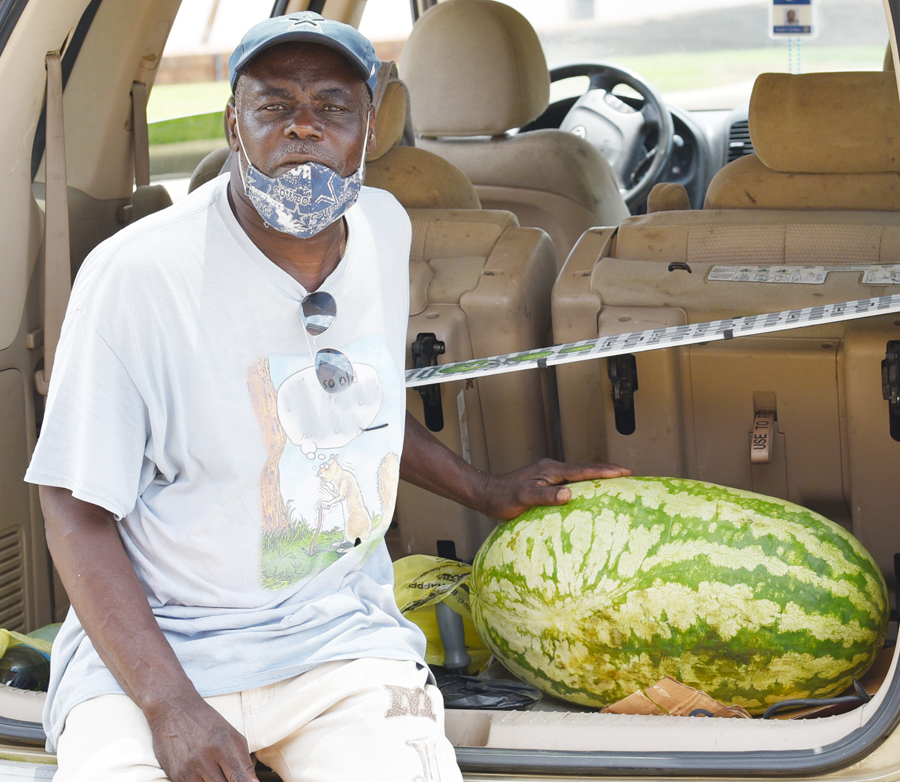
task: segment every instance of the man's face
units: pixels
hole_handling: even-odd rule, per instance
[[[240,77],[236,87],[236,108],[228,114],[231,149],[240,152],[236,124],[240,122],[240,136],[246,155],[255,167],[270,177],[278,176],[302,163],[313,162],[324,164],[342,176],[348,176],[357,170],[362,159],[364,146],[373,139],[374,133],[371,127],[368,141],[365,137],[370,102],[366,85],[343,56],[330,48],[318,44],[286,43],[269,48],[255,57]]]

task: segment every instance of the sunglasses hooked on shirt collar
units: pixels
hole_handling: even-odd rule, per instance
[[[348,388],[355,380],[355,373],[348,357],[340,351],[332,348],[323,348],[316,351],[314,357],[315,372],[320,385],[327,393],[336,394]],[[330,293],[323,291],[316,291],[307,295],[301,302],[302,321],[306,333],[315,338],[325,333],[333,324],[336,318],[337,310],[335,299]]]
[[[355,382],[356,376],[349,358],[341,351],[331,348],[322,348],[315,352],[314,361],[316,376],[323,390],[330,394],[337,394],[347,389]],[[323,291],[316,291],[307,295],[301,302],[301,316],[306,334],[315,338],[326,332],[333,324],[336,318],[337,310],[336,301],[330,293]],[[371,431],[388,427],[387,423],[368,427],[362,431]]]

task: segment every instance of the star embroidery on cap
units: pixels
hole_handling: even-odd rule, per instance
[[[307,25],[316,30],[321,31],[321,25],[319,20],[313,18],[305,17],[304,18],[291,16],[287,18],[293,22],[290,29],[294,29],[294,28]]]

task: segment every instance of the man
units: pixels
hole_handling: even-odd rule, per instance
[[[255,780],[251,752],[288,781],[460,779],[443,727],[441,699],[424,666],[422,633],[401,617],[393,599],[391,565],[383,540],[393,510],[398,476],[503,520],[532,505],[564,503],[570,496],[562,481],[624,474],[613,466],[578,467],[546,462],[507,476],[483,475],[441,445],[405,413],[403,378],[408,302],[409,221],[399,204],[386,192],[360,188],[365,151],[375,141],[370,102],[378,63],[370,43],[352,28],[305,13],[266,21],[250,30],[230,60],[235,105],[227,115],[233,158],[231,173],[207,184],[173,208],[141,221],[98,247],[82,268],[72,294],[42,432],[27,478],[40,485],[50,550],[73,606],[54,647],[52,679],[45,718],[49,746],[58,748],[59,780]]]

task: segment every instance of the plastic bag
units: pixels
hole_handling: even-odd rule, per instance
[[[490,658],[490,653],[480,638],[471,617],[469,589],[467,584],[471,570],[471,565],[434,556],[414,555],[394,561],[395,597],[402,614],[422,629],[427,641],[425,660],[431,666],[443,666],[445,651],[440,637],[435,609],[437,603],[442,602],[462,617],[465,634],[465,647],[472,661],[466,670],[471,674],[479,672],[485,668]]]
[[[0,658],[8,648],[22,645],[30,647],[49,657],[53,641],[61,625],[59,622],[39,629],[27,635],[18,632],[0,628]]]
[[[437,679],[444,701],[445,708],[468,709],[525,710],[530,708],[542,698],[541,692],[536,688],[522,681],[506,679],[486,679],[449,673]]]
[[[5,629],[0,629],[0,684],[20,689],[46,691],[49,685],[50,671],[50,654],[52,643],[61,625],[55,624],[46,626],[26,635]]]

